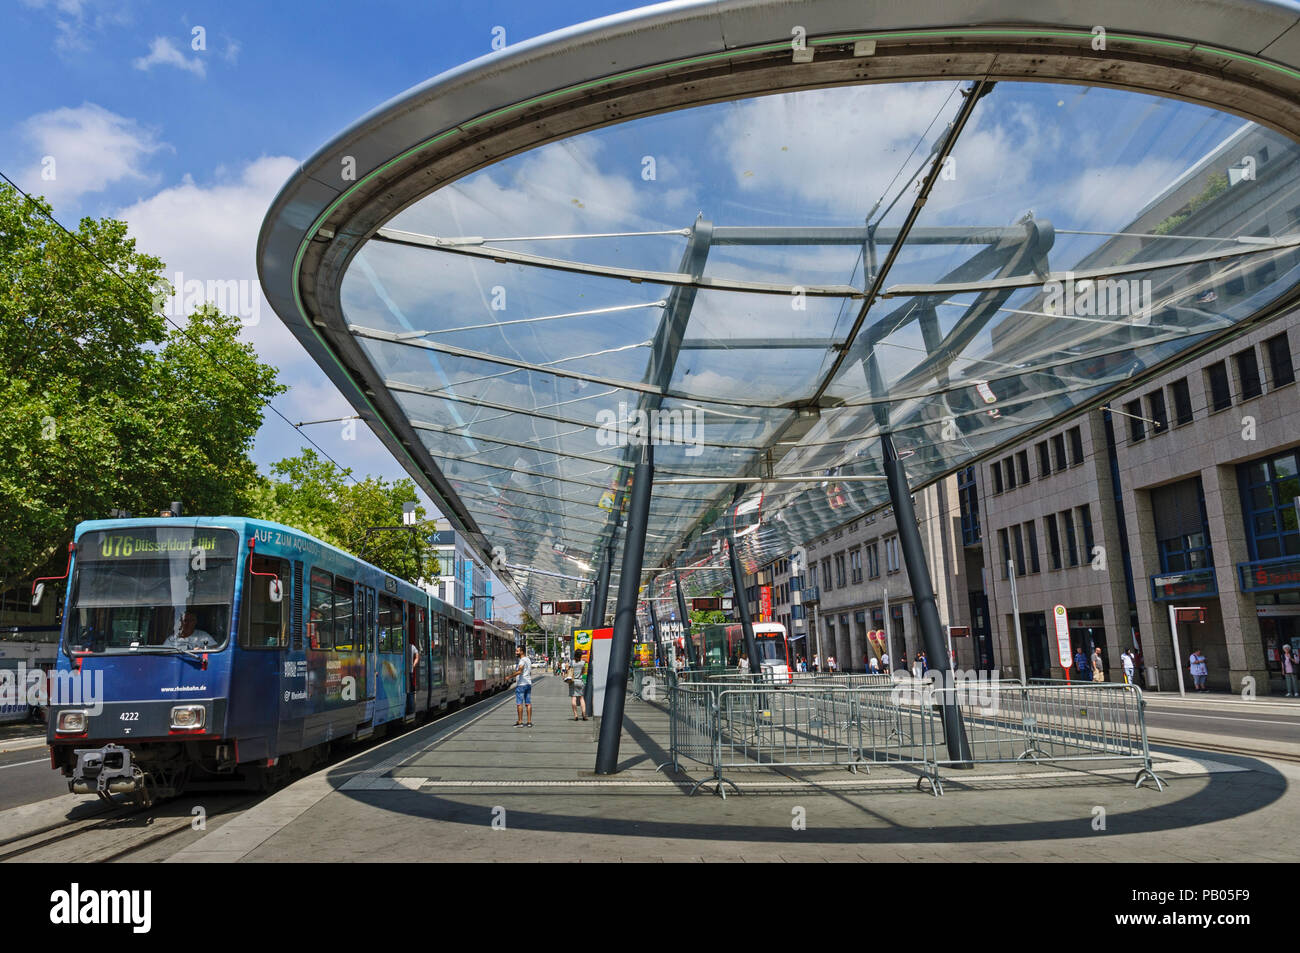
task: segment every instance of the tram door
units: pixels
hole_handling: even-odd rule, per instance
[[[365,687],[365,706],[364,717],[367,722],[373,721],[376,691],[375,679],[376,623],[376,613],[375,590],[371,587],[362,587],[364,591],[364,609],[362,645],[363,649],[362,674],[362,683]]]

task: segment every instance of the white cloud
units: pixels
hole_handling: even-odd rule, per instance
[[[197,57],[187,58],[167,37],[155,37],[151,45],[149,54],[133,61],[134,67],[139,70],[147,71],[156,65],[172,66],[192,73],[201,78],[205,77],[206,67],[202,60]]]
[[[273,403],[293,423],[353,414],[351,407],[263,299],[254,260],[259,229],[274,196],[299,165],[297,159],[277,156],[260,158],[233,172],[222,170],[213,184],[199,184],[191,177],[113,213],[113,217],[126,221],[140,251],[159,257],[166,263],[165,277],[174,283],[178,271],[186,282],[197,281],[205,288],[235,282],[242,291],[256,295],[256,324],[246,325],[243,335],[255,348],[261,360],[280,368],[280,381],[290,388]],[[405,477],[405,473],[363,423],[357,426],[354,440],[344,440],[342,424],[325,424],[303,429],[333,457],[360,477],[373,473],[391,479]],[[306,442],[269,410],[252,456],[261,465],[298,453]]]
[[[130,22],[130,7],[115,0],[22,0],[23,5],[31,9],[49,11],[53,17],[56,29],[55,49],[62,54],[80,53],[89,50],[91,37],[109,26],[120,26]]]
[[[92,103],[85,103],[79,107],[65,107],[32,116],[20,125],[20,135],[34,155],[23,177],[25,187],[54,201],[74,201],[83,194],[101,191],[117,182],[132,180],[148,183],[156,180],[156,175],[145,169],[149,156],[167,146],[159,141],[154,131]]]

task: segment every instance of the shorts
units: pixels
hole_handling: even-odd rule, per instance
[[[531,692],[532,684],[523,685],[516,683],[515,690],[516,704],[519,705],[531,704]]]

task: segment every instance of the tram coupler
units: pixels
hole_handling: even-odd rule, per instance
[[[69,790],[75,794],[98,794],[102,797],[113,794],[131,794],[143,788],[143,774],[133,766],[131,752],[126,748],[112,744],[99,749],[75,749],[77,761],[73,775],[69,782]]]

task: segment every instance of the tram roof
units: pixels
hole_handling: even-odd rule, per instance
[[[271,305],[362,416],[484,559],[533,613],[542,600],[579,597],[615,527],[616,502],[641,451],[624,436],[642,420],[659,431],[645,578],[682,566],[689,591],[730,588],[716,544],[739,503],[738,546],[751,567],[887,502],[878,437],[891,431],[915,489],[990,456],[1265,320],[1295,298],[1300,223],[1300,5],[1262,0],[1043,3],[855,0],[660,3],[518,43],[429,80],[367,114],[304,163],[271,205],[258,243],[259,274]]]

